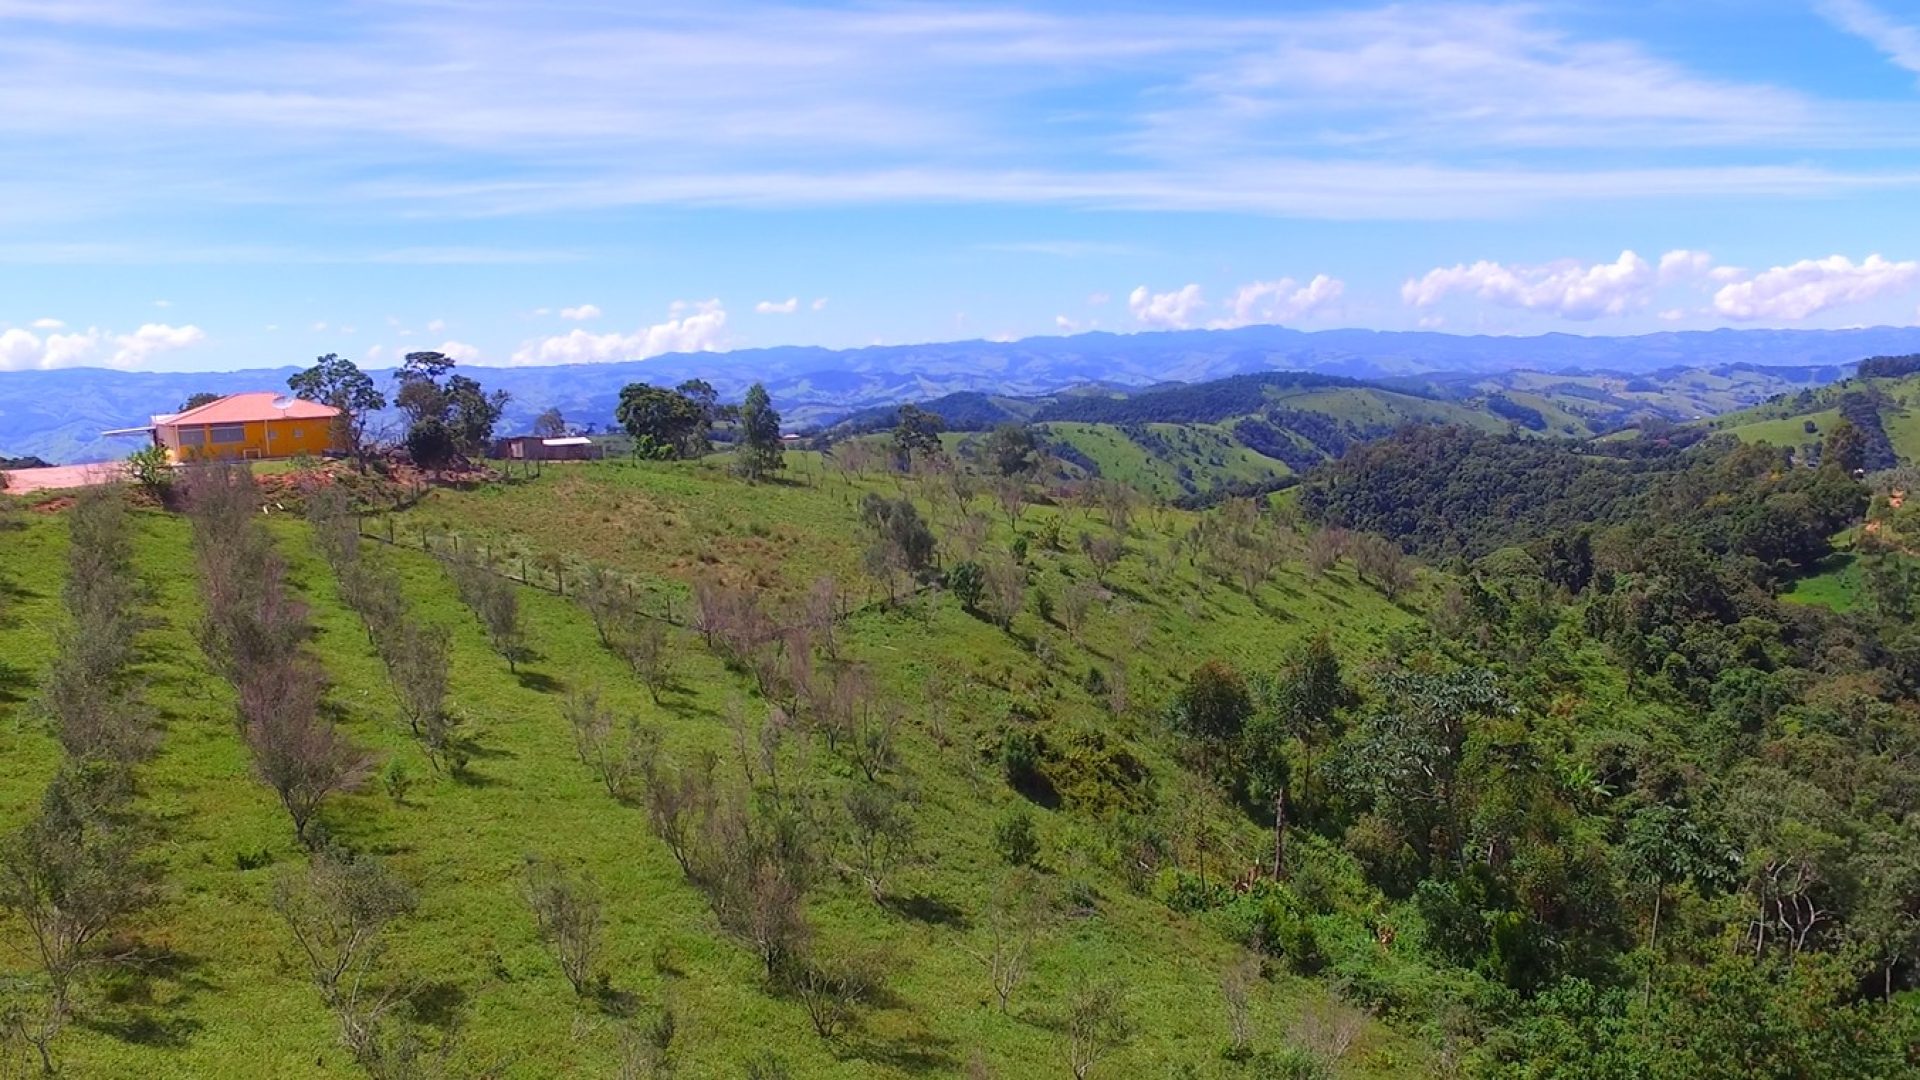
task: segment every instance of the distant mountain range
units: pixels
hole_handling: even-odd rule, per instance
[[[501,427],[523,432],[544,409],[557,406],[571,421],[608,424],[621,386],[637,380],[669,385],[691,377],[706,378],[727,398],[736,399],[755,381],[764,382],[790,426],[818,426],[865,408],[967,392],[1032,398],[1088,385],[1135,388],[1170,382],[1192,383],[1269,370],[1297,370],[1373,380],[1447,376],[1452,379],[1522,370],[1546,372],[1605,371],[1626,375],[1736,365],[1835,368],[1872,356],[1920,352],[1920,328],[1676,332],[1627,337],[1585,337],[1565,334],[1502,337],[1354,330],[1307,332],[1261,325],[1239,329],[1033,338],[1007,343],[976,341],[839,350],[789,347],[661,356],[642,361],[574,366],[470,369],[488,387],[508,390],[513,399]],[[173,410],[192,393],[280,388],[294,366],[225,373],[164,373],[74,369],[0,373],[0,454],[34,455],[63,463],[122,457],[134,444],[100,437],[100,431],[144,423],[150,414]]]

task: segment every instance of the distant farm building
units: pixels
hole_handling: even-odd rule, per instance
[[[585,436],[545,437],[533,436],[518,436],[497,440],[492,455],[495,459],[552,461],[557,460],[595,460],[603,457],[603,449],[590,438]]]
[[[324,454],[336,449],[332,423],[340,411],[327,405],[269,391],[231,395],[180,413],[155,415],[148,425],[105,432],[110,436],[148,435],[156,446],[164,448],[170,461],[176,464],[215,459],[254,460]]]

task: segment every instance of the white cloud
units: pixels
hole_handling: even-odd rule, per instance
[[[1660,311],[1657,315],[1657,318],[1665,322],[1676,322],[1685,318],[1687,313],[1684,309],[1678,308],[1672,308]]]
[[[1289,322],[1325,309],[1338,301],[1344,292],[1344,282],[1320,273],[1304,286],[1287,276],[1270,282],[1255,282],[1239,287],[1231,301],[1232,315],[1209,324],[1216,328],[1232,328],[1254,324],[1273,324]]]
[[[542,316],[546,316],[552,313],[551,307],[540,307],[532,310],[532,315],[537,317]]]
[[[132,334],[114,337],[116,350],[111,363],[117,367],[137,367],[153,355],[189,347],[204,340],[206,335],[199,327],[190,325],[176,327],[164,324],[148,323]]]
[[[791,297],[784,301],[761,301],[756,304],[754,309],[756,313],[764,315],[780,315],[793,314],[798,310],[799,302],[798,297]]]
[[[1747,280],[1726,284],[1714,294],[1713,307],[1720,315],[1738,321],[1772,320],[1797,321],[1830,308],[1869,300],[1906,287],[1920,277],[1920,261],[1892,262],[1874,253],[1858,264],[1843,255],[1804,260],[1764,271]]]
[[[460,363],[469,363],[480,359],[481,349],[471,344],[450,340],[443,343],[435,350]]]
[[[176,327],[164,324],[146,324],[131,334],[115,334],[96,327],[70,333],[49,333],[43,337],[21,328],[0,332],[0,370],[49,369],[94,364],[122,368],[136,368],[155,355],[192,346],[206,339],[204,331],[193,325]]]
[[[370,364],[376,363],[385,355],[385,347],[381,345],[377,344],[368,348],[364,355],[364,359]]]
[[[1818,6],[1823,15],[1842,29],[1863,39],[1897,66],[1920,75],[1920,26],[1898,22],[1867,0],[1823,0]]]
[[[39,367],[43,351],[43,343],[39,337],[23,329],[14,328],[0,331],[0,370],[20,370]]]
[[[602,314],[601,309],[590,303],[561,308],[558,315],[563,319],[573,321],[585,321],[599,318]]]
[[[174,305],[172,301],[164,299],[157,299],[152,302],[154,307],[164,309],[169,308]]]
[[[447,324],[444,319],[435,318],[426,324],[426,330],[431,333],[438,333],[444,330]]]
[[[1077,332],[1080,328],[1080,324],[1066,315],[1062,314],[1055,317],[1055,325],[1057,329],[1069,334]]]
[[[1143,285],[1133,290],[1128,299],[1129,309],[1137,321],[1146,326],[1169,329],[1184,329],[1192,327],[1200,310],[1207,306],[1200,285],[1191,283],[1173,292],[1153,294]]]
[[[1617,316],[1647,304],[1657,272],[1643,259],[1629,249],[1613,262],[1587,265],[1568,260],[1539,266],[1506,266],[1491,260],[1433,269],[1421,278],[1406,281],[1401,290],[1403,302],[1417,308],[1428,308],[1457,292],[1508,307],[1551,313],[1563,318],[1585,321],[1604,316]]]
[[[1110,294],[1103,292],[1094,292],[1088,296],[1087,300],[1088,306],[1102,306],[1110,302],[1111,298]]]
[[[316,321],[310,326],[310,331],[316,333],[324,332],[328,329],[329,325],[326,321]]]
[[[1676,249],[1663,254],[1658,265],[1658,279],[1661,284],[1689,280],[1709,273],[1713,265],[1712,256],[1706,252],[1684,249]]]
[[[61,320],[53,318],[41,318],[33,321],[31,325],[34,329],[45,330],[58,330],[65,328],[65,323]]]
[[[724,345],[727,314],[719,299],[695,302],[675,301],[669,308],[669,320],[628,333],[593,334],[580,329],[526,343],[513,355],[512,362],[521,366],[601,362],[642,359],[664,353],[715,351]]]
[[[824,311],[828,304],[828,297],[819,297],[812,301],[811,308],[814,312]]]

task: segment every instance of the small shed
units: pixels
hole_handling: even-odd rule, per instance
[[[602,457],[602,448],[587,436],[544,437],[536,436],[518,436],[499,440],[494,449],[494,458],[508,460],[595,460]]]

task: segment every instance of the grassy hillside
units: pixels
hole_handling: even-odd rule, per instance
[[[1136,428],[1122,428],[1112,425],[1055,421],[1039,428],[1051,440],[1069,446],[1097,466],[1098,475],[1125,483],[1156,498],[1170,499],[1236,483],[1260,484],[1292,475],[1292,469],[1285,463],[1259,453],[1244,445],[1229,431],[1214,425],[1149,424]]]
[[[858,497],[893,484],[866,480],[746,486],[710,464],[619,464],[551,468],[540,479],[439,493],[390,522],[397,546],[366,541],[368,555],[394,568],[418,616],[452,631],[452,699],[475,730],[474,760],[464,777],[435,773],[398,721],[385,673],[301,519],[277,514],[270,523],[330,682],[325,704],[352,737],[417,778],[402,801],[376,786],[332,802],[321,815],[328,834],[381,857],[420,892],[419,911],[397,924],[389,962],[419,979],[414,1018],[436,1039],[457,1031],[451,1076],[615,1076],[624,1011],[672,1004],[682,1076],[740,1076],[746,1061],[771,1049],[797,1077],[956,1075],[974,1061],[1000,1077],[1064,1073],[1060,1008],[1079,977],[1113,978],[1125,987],[1137,1035],[1094,1075],[1240,1075],[1218,1052],[1227,1039],[1218,983],[1238,951],[1221,929],[1129,888],[1116,871],[1102,814],[1086,807],[1037,808],[1047,888],[1066,904],[1009,1016],[990,1007],[981,911],[1003,867],[991,844],[994,822],[1015,802],[991,752],[1010,716],[1038,716],[1049,733],[1105,732],[1162,778],[1176,775],[1151,709],[1192,665],[1215,655],[1260,670],[1323,627],[1357,657],[1413,618],[1340,569],[1320,578],[1288,566],[1252,597],[1201,580],[1171,549],[1193,517],[1168,511],[1134,521],[1133,547],[1078,637],[1024,609],[1004,633],[939,594],[901,610],[866,610],[845,623],[841,648],[872,668],[908,717],[895,784],[912,799],[916,857],[894,876],[889,905],[876,905],[859,882],[834,874],[807,903],[819,942],[890,950],[890,990],[853,1035],[831,1043],[814,1036],[800,1002],[768,989],[751,954],[723,932],[638,809],[617,804],[578,760],[560,707],[566,691],[596,686],[621,714],[660,728],[669,758],[685,762],[710,749],[732,770],[728,710],[765,714],[748,679],[724,666],[688,632],[673,631],[676,684],[657,707],[572,601],[540,587],[518,589],[530,653],[515,674],[495,653],[437,562],[408,544],[478,546],[504,569],[554,583],[586,561],[619,570],[663,598],[712,573],[786,596],[825,573],[857,580]],[[154,960],[89,987],[80,1023],[58,1045],[71,1075],[325,1077],[355,1072],[269,901],[276,878],[303,861],[284,816],[250,771],[232,719],[232,695],[194,641],[200,609],[185,522],[167,513],[136,513],[136,566],[151,595],[138,661],[147,699],[165,721],[161,755],[142,770],[137,806],[157,822],[164,897],[130,932]],[[10,615],[0,629],[0,708],[8,767],[0,772],[0,822],[11,828],[31,811],[59,756],[32,702],[60,626],[64,515],[38,512],[4,539]],[[599,1001],[575,997],[540,941],[519,892],[518,871],[527,855],[549,856],[590,873],[606,897],[604,968],[614,993]],[[1302,1015],[1338,1007],[1325,985],[1275,967],[1253,987],[1257,1046],[1276,1048]],[[1429,1075],[1431,1051],[1404,1031],[1366,1019],[1342,1075]],[[855,782],[847,762],[822,747],[795,747],[787,768],[830,800]],[[1215,875],[1263,843],[1260,830],[1222,809],[1212,820]],[[1092,574],[1083,556],[1033,548],[1033,590],[1055,594]],[[1090,666],[1122,671],[1138,704],[1116,717],[1081,684]],[[1020,525],[1031,536],[1059,517],[1067,535],[1103,527],[1082,512],[1035,508]],[[1356,948],[1372,949],[1365,927],[1340,923]],[[1013,535],[998,514],[988,542],[1003,546]]]
[[[1309,372],[1271,371],[1191,384],[1178,383],[1138,390],[1090,387],[1079,393],[1023,398],[960,393],[923,402],[920,406],[943,416],[951,432],[980,432],[1003,423],[1027,423],[1048,436],[1078,464],[1160,498],[1198,497],[1217,491],[1272,484],[1339,456],[1355,443],[1380,438],[1405,425],[1455,425],[1469,430],[1580,439],[1608,435],[1645,421],[1689,422],[1754,405],[1774,395],[1820,385],[1845,373],[1838,367],[1767,368],[1736,364],[1711,368],[1673,369],[1647,374],[1518,371],[1417,376],[1371,382]],[[836,437],[857,437],[890,429],[896,409],[882,408],[855,413],[830,429]],[[1920,420],[1901,412],[1889,424],[1914,426],[1910,437],[1920,438]],[[1785,438],[1784,423],[1768,436]]]
[[[1818,446],[1843,413],[1842,405],[1850,396],[1863,399],[1885,433],[1891,451],[1901,463],[1920,463],[1920,375],[1897,378],[1853,378],[1821,388],[1778,397],[1763,404],[1720,417],[1714,426],[1750,442],[1764,442],[1805,451]]]

